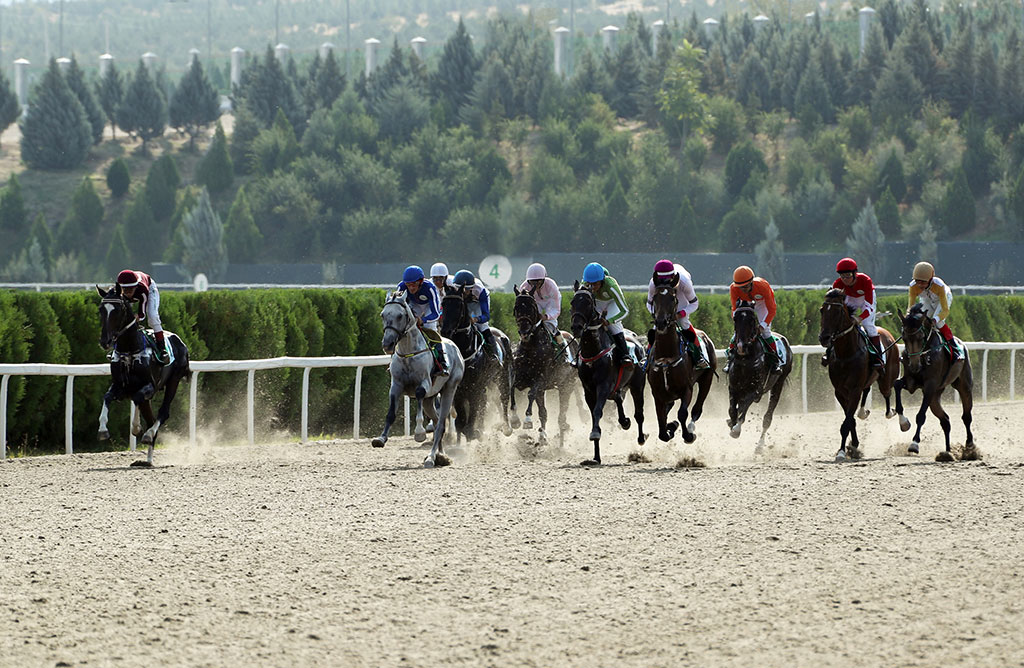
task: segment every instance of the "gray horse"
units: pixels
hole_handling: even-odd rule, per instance
[[[417,320],[406,300],[406,292],[395,292],[388,295],[381,313],[384,326],[382,345],[384,352],[392,355],[389,370],[392,378],[389,397],[389,408],[382,434],[372,440],[373,447],[384,447],[396,415],[399,397],[403,395],[416,398],[418,405],[416,432],[416,441],[425,440],[423,413],[437,426],[433,433],[433,447],[424,461],[424,467],[443,466],[450,464],[450,460],[443,452],[442,441],[456,391],[464,375],[464,363],[458,348],[451,340],[441,339],[448,361],[449,375],[431,377],[434,361],[426,339],[417,326]],[[435,397],[440,399],[435,408]]]

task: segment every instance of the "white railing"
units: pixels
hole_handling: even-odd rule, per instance
[[[281,357],[257,360],[192,361],[189,408],[189,438],[192,445],[196,444],[198,378],[200,373],[209,372],[244,371],[248,372],[246,400],[247,420],[247,439],[250,444],[255,443],[254,377],[257,370],[292,368],[303,368],[301,399],[301,443],[308,441],[308,393],[310,371],[315,368],[356,368],[353,407],[353,438],[359,438],[362,373],[364,367],[385,366],[391,361],[389,355],[346,357]],[[8,386],[11,375],[66,376],[65,407],[65,450],[67,454],[73,454],[73,378],[80,376],[105,376],[109,374],[109,364],[68,365],[48,364],[0,364],[0,459],[6,459],[7,431],[7,408]],[[981,376],[981,401],[988,401],[988,366],[989,352],[993,350],[1024,350],[1024,342],[968,342],[969,351],[982,353]],[[812,356],[821,356],[823,349],[817,345],[793,345],[793,356],[802,356],[801,387],[802,411],[808,413],[808,386],[807,375]],[[1009,367],[1009,399],[1015,399],[1015,355],[1011,355]],[[410,403],[407,396],[404,404],[405,434],[410,433]],[[717,349],[717,357],[725,358],[725,349]],[[130,449],[135,450],[135,438],[130,439]],[[133,419],[135,407],[130,403]]]

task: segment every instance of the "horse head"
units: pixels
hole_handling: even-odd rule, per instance
[[[659,333],[663,333],[676,323],[678,310],[678,303],[677,292],[675,288],[670,286],[661,286],[657,288],[652,300],[654,323],[655,328]]]
[[[386,354],[393,354],[398,343],[416,324],[416,319],[407,302],[407,297],[405,291],[397,291],[388,294],[381,312],[384,329],[382,341],[382,348]]]
[[[115,288],[105,290],[96,285],[97,291],[101,298],[99,309],[99,314],[101,326],[100,343],[104,350],[109,350],[114,347],[119,337],[135,326],[137,326],[137,322],[132,312],[131,303],[118,293]]]
[[[541,316],[539,308],[535,300],[532,295],[532,291],[520,291],[517,286],[516,291],[516,297],[513,309],[513,315],[517,325],[517,329],[521,339],[528,337],[531,333],[537,329],[541,321]]]
[[[819,343],[827,349],[836,339],[853,330],[856,324],[853,319],[850,307],[846,305],[844,291],[834,288],[829,290],[820,309],[821,318],[820,322]]]
[[[442,312],[440,322],[441,335],[450,338],[458,332],[468,330],[472,324],[469,317],[469,313],[461,290],[446,287],[445,295],[441,301]]]
[[[901,333],[905,346],[903,356],[907,363],[909,371],[914,372],[918,370],[922,362],[922,357],[927,354],[928,342],[932,334],[932,320],[921,303],[916,303],[908,311],[905,317],[897,311],[897,314],[901,321]]]
[[[746,356],[750,351],[755,351],[759,348],[754,345],[756,338],[760,333],[760,322],[755,311],[753,302],[742,300],[738,300],[733,314],[735,351],[738,356]]]
[[[578,280],[574,285],[574,295],[571,301],[571,329],[574,336],[579,340],[588,329],[594,330],[599,328],[601,324],[601,315],[597,312],[596,302],[593,294],[590,290],[580,287]]]

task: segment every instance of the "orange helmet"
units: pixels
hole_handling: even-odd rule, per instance
[[[749,266],[743,265],[735,268],[733,275],[733,283],[738,285],[746,283],[754,279],[754,272]]]

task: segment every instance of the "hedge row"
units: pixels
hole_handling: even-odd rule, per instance
[[[161,315],[166,329],[177,332],[190,348],[192,359],[248,359],[278,356],[365,355],[379,354],[382,331],[379,312],[384,296],[383,290],[273,290],[162,294]],[[4,363],[37,362],[62,363],[101,363],[106,360],[99,346],[98,298],[94,292],[35,293],[0,291],[0,360]],[[9,449],[15,453],[58,452],[63,444],[64,378],[13,376],[10,382],[8,405]],[[966,340],[1024,341],[1024,296],[957,297],[949,322],[954,332]],[[246,373],[206,373],[200,376],[200,425],[231,442],[244,433]],[[278,430],[294,435],[299,430],[301,370],[262,371],[256,374],[258,428],[263,432]],[[345,433],[350,429],[354,370],[313,370],[310,387],[310,433]],[[793,343],[816,344],[822,295],[821,291],[779,292],[774,330],[786,334]],[[96,377],[75,379],[75,449],[109,447],[96,441],[96,420],[109,379]],[[732,333],[728,302],[725,295],[703,296],[694,323],[708,333],[719,348],[724,346]],[[383,368],[365,370],[361,424],[376,425],[382,421],[388,376]],[[511,312],[514,295],[495,294],[492,306],[493,324],[516,338]],[[643,334],[649,323],[642,293],[631,293],[626,296],[631,310],[626,325]],[[127,445],[127,407],[124,403],[110,415],[115,448]],[[169,431],[186,431],[188,385],[183,385],[174,406]],[[883,311],[906,307],[905,297],[883,297],[880,306]],[[561,325],[568,329],[568,295],[565,296]],[[881,324],[895,328],[895,318]],[[1000,377],[990,369],[990,381]]]

